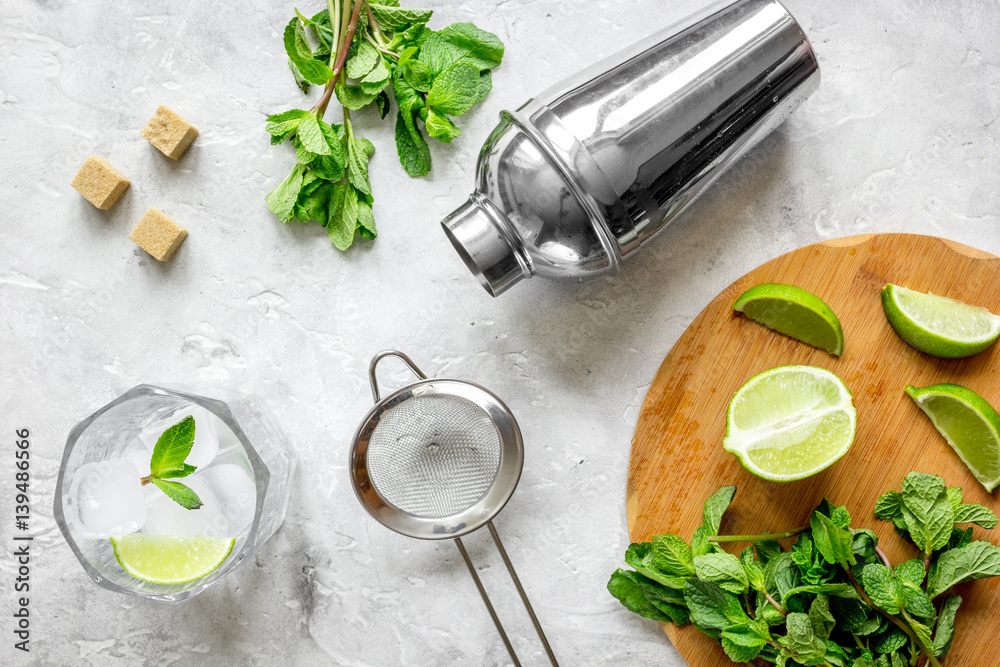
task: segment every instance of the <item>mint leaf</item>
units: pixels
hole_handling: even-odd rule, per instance
[[[682,591],[689,577],[678,576],[661,571],[656,565],[656,558],[653,552],[653,546],[651,542],[631,543],[626,552],[625,557],[626,563],[644,576],[666,587]]]
[[[700,580],[717,583],[722,588],[732,593],[741,594],[747,591],[749,584],[747,575],[740,560],[734,555],[725,552],[707,554],[694,557],[693,561],[695,570]]]
[[[787,635],[783,639],[783,644],[791,651],[796,662],[802,665],[822,665],[826,651],[826,644],[824,640],[816,636],[811,619],[807,614],[792,612],[786,618]]]
[[[786,602],[793,597],[802,594],[823,594],[846,599],[860,599],[857,590],[849,583],[827,583],[823,584],[797,586],[786,591],[781,599]]]
[[[195,421],[192,416],[186,416],[161,434],[154,446],[151,458],[150,471],[151,476],[159,476],[162,471],[181,467],[193,447],[195,434]]]
[[[903,647],[909,642],[908,636],[895,625],[889,625],[887,628],[872,636],[868,643],[869,648],[877,653],[886,654],[891,654]],[[894,661],[896,658],[890,658]]]
[[[347,170],[349,181],[357,190],[369,196],[372,194],[368,171],[368,163],[375,150],[373,145],[362,137],[348,142],[348,157]]]
[[[295,66],[303,79],[312,83],[321,85],[325,84],[333,78],[333,72],[327,64],[313,58],[313,51],[306,39],[304,28],[299,18],[295,16],[285,28],[283,38],[285,49],[289,59]]]
[[[895,567],[896,576],[903,584],[919,588],[922,586],[925,575],[925,567],[923,563],[920,559],[911,559]]]
[[[902,515],[902,507],[903,501],[902,494],[898,491],[894,490],[890,490],[877,499],[874,509],[875,516],[880,519],[891,521]]]
[[[435,108],[430,108],[425,123],[425,127],[429,136],[435,138],[444,143],[450,143],[452,139],[460,135],[462,132],[448,117],[440,113]]]
[[[768,591],[777,594],[778,601],[784,602],[789,592],[801,585],[801,576],[798,568],[795,563],[791,552],[785,552],[772,559],[765,567],[765,586]]]
[[[955,512],[954,523],[973,523],[987,529],[992,529],[996,527],[998,523],[998,517],[993,511],[981,505],[975,504],[959,504]]]
[[[899,614],[901,609],[905,606],[905,598],[902,586],[888,567],[879,563],[865,565],[862,571],[862,583],[865,591],[876,605],[891,615]]]
[[[911,472],[904,479],[901,485],[902,502],[902,514],[909,531],[911,541],[927,555],[947,545],[954,523],[954,511],[943,479],[938,476]]]
[[[367,42],[360,42],[357,46],[353,54],[347,58],[345,67],[347,76],[353,79],[359,80],[365,77],[375,66],[380,61],[381,57],[376,48]]]
[[[183,464],[162,469],[156,477],[163,479],[173,479],[182,478],[188,476],[197,470],[196,467],[186,463]]]
[[[422,92],[428,92],[432,86],[434,77],[433,73],[427,65],[413,58],[417,51],[417,47],[410,47],[403,52],[397,64],[397,68],[401,70],[403,78],[406,82],[415,89]]]
[[[759,655],[770,637],[766,623],[756,619],[744,624],[734,625],[722,631],[721,638],[721,644],[728,657],[734,662],[739,663],[749,662]]]
[[[719,489],[706,500],[703,507],[703,524],[709,536],[713,536],[718,535],[721,525],[721,521],[724,514],[732,500],[736,492],[736,486],[724,486]]]
[[[934,619],[937,613],[929,597],[919,588],[909,586],[904,584],[903,589],[905,602],[903,607],[912,615],[928,619]]]
[[[406,172],[412,177],[418,177],[426,175],[431,170],[431,158],[429,149],[425,140],[420,132],[415,126],[411,113],[400,110],[397,114],[395,133],[398,157]]]
[[[491,69],[499,65],[504,53],[504,45],[496,35],[478,28],[470,23],[455,23],[431,35],[421,47],[420,60],[426,63],[435,74],[439,74],[456,63],[468,63],[481,70]]]
[[[653,557],[653,561],[658,569],[669,575],[680,576],[692,576],[696,575],[691,549],[683,539],[673,534],[662,534],[654,537],[651,542],[652,546],[651,550]]]
[[[274,114],[268,117],[265,129],[271,135],[271,144],[279,144],[290,135],[296,131],[302,119],[306,116],[310,115],[308,111],[297,109],[293,109],[279,114]]]
[[[927,585],[927,593],[929,597],[934,598],[953,586],[970,580],[1000,576],[1000,548],[988,542],[982,541],[974,541],[966,547],[944,551],[938,559]]]
[[[318,155],[331,155],[332,150],[320,125],[321,122],[315,114],[308,114],[301,119],[296,134],[297,138],[305,149]]]
[[[685,602],[689,610],[691,621],[702,629],[710,629],[723,630],[731,625],[745,623],[750,620],[737,597],[723,589],[715,583],[693,579],[688,579],[685,584],[683,593]]]
[[[394,31],[401,28],[418,24],[425,24],[432,16],[433,10],[406,9],[395,6],[386,6],[388,3],[379,3],[374,1],[369,4],[375,17],[382,29]]]
[[[200,508],[203,504],[200,498],[192,489],[181,483],[168,481],[153,477],[150,481],[174,501],[187,509],[192,510]]]
[[[961,597],[957,595],[948,595],[939,616],[933,641],[933,650],[936,657],[944,657],[950,649],[954,634],[954,624],[957,611],[962,601]]]
[[[846,527],[842,527],[823,514],[815,511],[811,514],[810,523],[814,545],[827,563],[843,565],[845,567],[853,566],[856,562],[852,549],[853,536]]]
[[[268,207],[281,221],[287,223],[292,219],[294,207],[301,189],[306,166],[297,163],[287,178],[279,184],[265,198]]]
[[[356,189],[348,184],[338,188],[338,198],[336,211],[329,221],[328,228],[328,235],[334,246],[343,251],[352,245],[356,230],[359,210],[359,204]]]
[[[358,224],[357,231],[363,237],[370,240],[375,239],[377,235],[376,225],[371,207],[366,201],[359,201],[357,224]]]
[[[813,630],[814,635],[819,638],[824,640],[828,639],[836,623],[835,619],[830,611],[829,602],[827,596],[819,593],[813,601],[810,607],[808,614]]]
[[[426,105],[446,114],[459,115],[465,112],[475,103],[479,88],[479,68],[467,62],[460,61],[449,67],[442,72],[435,78],[426,98]]]
[[[754,559],[754,551],[752,547],[747,547],[742,552],[739,559],[750,587],[756,590],[761,591],[765,589],[765,578],[763,568],[760,563]]]
[[[668,622],[672,620],[670,616],[651,603],[647,598],[637,579],[638,575],[634,572],[618,569],[612,575],[607,585],[607,590],[629,610],[643,617],[663,622]]]

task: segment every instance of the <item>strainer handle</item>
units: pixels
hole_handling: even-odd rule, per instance
[[[373,394],[374,402],[377,403],[381,400],[376,373],[376,367],[379,361],[388,356],[395,356],[402,360],[417,377],[422,380],[427,379],[427,377],[414,363],[408,356],[401,352],[394,350],[384,350],[375,355],[370,363],[369,370],[370,383]]]

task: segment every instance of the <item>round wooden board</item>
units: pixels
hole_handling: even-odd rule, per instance
[[[896,336],[883,315],[879,292],[887,282],[944,295],[1000,312],[1000,259],[982,251],[934,237],[902,234],[879,234],[838,239],[794,250],[753,270],[717,296],[688,327],[662,363],[643,403],[632,445],[627,484],[627,516],[632,541],[647,541],[657,534],[671,532],[688,539],[701,521],[702,502],[721,485],[736,484],[739,490],[722,523],[722,533],[743,534],[780,531],[807,523],[810,512],[823,497],[850,510],[853,526],[873,528],[893,563],[917,556],[915,548],[899,539],[891,525],[871,515],[875,499],[913,470],[941,475],[948,485],[965,489],[965,500],[1000,510],[1000,502],[984,490],[903,390],[907,384],[921,386],[952,381],[975,390],[995,406],[1000,406],[1000,345],[965,360],[939,360],[912,349]],[[850,451],[828,469],[806,480],[784,484],[764,481],[748,473],[722,447],[728,403],[733,394],[751,377],[769,368],[788,364],[807,364],[825,368],[841,376],[853,393],[859,416],[856,439]],[[845,351],[840,359],[777,333],[732,311],[732,302],[746,289],[767,281],[794,284],[817,294],[839,315],[845,333]],[[979,665],[993,653],[1000,630],[1000,579],[988,579],[959,587],[964,600],[958,615],[955,640],[944,665]],[[716,642],[690,626],[663,625],[668,636],[691,667],[732,665]],[[974,538],[1000,542],[1000,530],[975,529]],[[746,544],[732,544],[728,550],[738,553]]]

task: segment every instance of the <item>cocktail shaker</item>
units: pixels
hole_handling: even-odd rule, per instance
[[[580,278],[618,273],[622,259],[665,226],[719,176],[780,123],[819,86],[819,70],[811,45],[798,23],[777,0],[726,0],[659,32],[569,78],[528,101],[515,112],[505,111],[479,154],[476,192],[442,222],[445,232],[471,271],[494,297],[523,279],[536,275],[552,278]]]

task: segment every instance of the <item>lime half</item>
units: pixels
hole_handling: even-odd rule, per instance
[[[733,305],[733,309],[772,329],[812,346],[823,349],[839,357],[843,353],[844,339],[841,324],[838,318],[825,302],[807,290],[791,285],[775,283],[757,285],[743,293]]]
[[[736,392],[730,403],[727,416],[727,430],[723,443],[724,448],[737,456],[744,467],[757,476],[774,481],[790,481],[805,478],[826,468],[846,453],[854,440],[856,425],[856,413],[851,392],[835,374],[821,368],[800,365],[778,367],[755,376]]]
[[[181,537],[166,535],[133,533],[120,537],[110,538],[116,558],[123,569],[131,576],[155,584],[167,585],[187,583],[204,577],[218,568],[230,554],[235,544],[235,539],[204,536],[191,536]]]
[[[992,492],[1000,483],[1000,416],[988,402],[972,390],[959,385],[946,383],[920,388],[908,385],[904,390],[928,416],[937,429],[956,452],[972,473],[988,492]]]
[[[986,349],[1000,337],[1000,317],[983,308],[970,305],[950,298],[918,292],[888,283],[881,292],[883,306],[887,320],[899,336],[907,343],[918,350],[937,357],[946,358],[959,358],[974,355]]]

